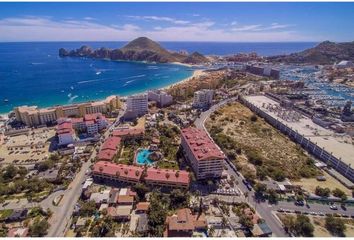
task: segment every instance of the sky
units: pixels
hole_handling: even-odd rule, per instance
[[[247,3],[237,2],[216,3],[188,2],[119,2],[88,2],[56,2],[51,3],[39,2],[18,2],[8,3],[0,2],[0,42],[47,41],[128,41],[141,36],[145,36],[157,41],[198,41],[221,42],[317,42],[327,40],[339,42],[348,41],[354,41],[354,2],[338,3],[325,3],[287,2],[279,3],[251,2]]]

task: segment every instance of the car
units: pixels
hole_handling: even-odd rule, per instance
[[[298,206],[304,206],[304,201],[300,200],[299,200],[295,202],[295,205]]]
[[[334,204],[332,205],[330,205],[330,209],[333,210],[338,210],[338,207]]]
[[[280,212],[284,212],[284,209],[281,208],[276,211]]]
[[[347,209],[344,203],[343,204],[342,202],[341,207],[345,212]]]

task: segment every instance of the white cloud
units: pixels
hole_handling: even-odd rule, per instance
[[[83,19],[88,21],[95,20],[97,19],[90,17],[84,17]]]
[[[238,22],[237,21],[233,21],[233,23],[232,21],[230,25],[232,25],[233,26],[238,24]]]
[[[201,15],[199,14],[192,14],[193,17],[199,17]]]
[[[273,23],[269,26],[265,26],[260,24],[248,25],[246,25],[238,27],[232,28],[233,31],[264,31],[268,30],[285,29],[291,27],[295,26],[294,25],[288,24],[283,24]]]
[[[175,18],[159,16],[127,16],[130,18],[145,20],[159,21],[163,21],[172,23],[177,24],[187,24],[190,22],[188,21],[175,19]]]
[[[166,27],[156,26],[149,30],[144,29],[134,24],[122,24],[108,25],[100,24],[94,21],[69,19],[63,20],[54,20],[48,17],[24,17],[20,18],[6,18],[0,19],[0,41],[116,41],[120,40],[124,41],[128,41],[140,36],[146,36],[157,41],[227,41],[232,42],[243,41],[247,42],[282,41],[320,41],[326,37],[316,36],[316,38],[305,36],[295,31],[290,31],[286,29],[280,24],[272,24],[268,26],[255,25],[239,26],[237,30],[226,27],[216,27],[216,23],[212,21],[196,22],[180,25],[174,25]]]

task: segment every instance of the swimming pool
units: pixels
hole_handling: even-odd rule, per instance
[[[153,161],[149,159],[149,155],[153,152],[147,149],[141,149],[140,151],[139,149],[136,155],[136,163],[139,165],[152,165],[153,163]]]

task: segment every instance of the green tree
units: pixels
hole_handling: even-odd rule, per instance
[[[148,227],[149,235],[153,237],[161,237],[163,236],[164,226],[167,215],[167,207],[165,202],[161,193],[155,191],[151,193],[150,198],[150,204],[148,212]]]
[[[172,208],[176,209],[180,208],[187,207],[189,203],[190,195],[189,193],[185,191],[181,191],[180,189],[174,189],[170,194],[170,204]]]
[[[338,188],[334,189],[332,192],[333,196],[340,198],[344,201],[347,200],[347,194],[346,196],[345,192]]]
[[[80,216],[89,217],[87,216],[92,216],[96,211],[96,203],[93,201],[87,201],[89,202],[84,202],[81,204],[80,213],[79,211],[80,215]]]
[[[345,236],[344,231],[345,233],[346,228],[345,224],[343,220],[339,218],[335,218],[334,216],[327,216],[325,222],[326,220],[325,225],[326,229],[332,234],[336,236],[343,237]]]
[[[34,222],[29,228],[29,233],[31,237],[42,237],[46,235],[50,225],[49,224],[45,218],[44,217],[41,221],[38,217]]]
[[[294,228],[296,234],[300,236],[309,237],[313,237],[314,227],[307,216],[303,215],[297,215]]]
[[[329,197],[330,193],[331,192],[329,188],[322,188],[319,186],[317,186],[315,190],[315,194],[322,197]]]
[[[18,170],[15,166],[11,164],[4,168],[2,175],[2,177],[5,181],[12,180],[16,175]]]
[[[141,183],[137,183],[137,184],[133,186],[133,190],[137,193],[138,199],[140,201],[146,200],[145,199],[145,195],[149,190],[149,189],[145,184]]]
[[[239,220],[239,223],[243,225],[245,227],[251,230],[253,229],[254,225],[251,219],[252,218],[250,218],[247,216],[243,214],[242,214]]]

